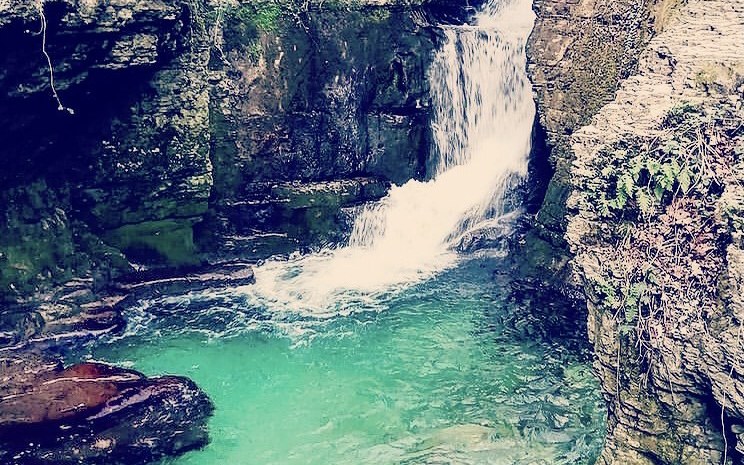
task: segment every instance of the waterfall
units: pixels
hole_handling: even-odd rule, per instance
[[[452,249],[463,234],[499,221],[510,214],[505,197],[514,180],[526,177],[531,131],[535,111],[526,70],[525,44],[534,20],[530,0],[488,0],[477,15],[472,25],[444,27],[445,41],[435,58],[429,73],[434,114],[432,125],[434,140],[433,150],[437,157],[436,173],[430,181],[422,182],[413,180],[401,186],[394,186],[384,199],[365,208],[356,219],[348,245],[283,261],[269,261],[256,269],[257,283],[246,291],[270,308],[313,313],[317,317],[352,310],[360,305],[373,305],[378,297],[427,278],[457,262],[457,253]]]

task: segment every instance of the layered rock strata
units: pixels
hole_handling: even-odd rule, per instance
[[[744,128],[744,3],[737,1],[690,1],[670,13],[662,30],[649,43],[639,59],[638,71],[623,82],[612,102],[602,107],[590,123],[570,136],[571,177],[566,238],[573,252],[576,275],[585,290],[589,311],[589,335],[595,349],[597,371],[608,406],[609,430],[600,464],[689,464],[740,463],[744,452],[742,381],[743,348],[741,341],[741,228]]]

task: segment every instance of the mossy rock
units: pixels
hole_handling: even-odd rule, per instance
[[[126,225],[107,232],[103,236],[105,241],[121,250],[132,260],[147,264],[170,265],[178,266],[198,264],[200,261],[197,255],[193,239],[193,226],[197,220],[190,218],[185,219],[171,219]]]

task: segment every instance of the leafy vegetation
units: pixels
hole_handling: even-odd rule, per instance
[[[280,18],[286,13],[294,9],[295,2],[291,2],[278,0],[269,0],[260,2],[241,3],[234,7],[220,7],[225,9],[225,15],[227,19],[239,21],[240,23],[251,25],[259,31],[266,32],[272,32],[277,30]]]
[[[721,271],[725,268],[726,244],[731,241],[733,212],[729,213],[723,199],[726,190],[739,183],[741,168],[744,164],[744,111],[730,104],[718,105],[716,111],[686,103],[672,109],[652,137],[630,135],[599,153],[590,169],[595,176],[587,176],[586,193],[599,227],[595,233],[598,243],[612,246],[597,246],[594,252],[597,263],[596,272],[590,276],[589,289],[606,310],[612,312],[622,333],[631,338],[649,363],[661,341],[682,326],[704,322],[706,313],[717,309],[710,290],[717,288]]]
[[[685,104],[671,110],[664,121],[662,129],[658,136],[648,141],[630,137],[607,152],[600,158],[611,161],[599,169],[599,183],[614,187],[609,191],[598,191],[599,211],[602,216],[611,218],[635,211],[642,216],[648,217],[680,196],[693,195],[705,195],[713,186],[716,177],[707,177],[706,168],[715,154],[709,141],[715,131],[715,115],[706,114],[695,106]]]

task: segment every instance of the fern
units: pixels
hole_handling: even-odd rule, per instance
[[[663,197],[666,191],[661,185],[658,184],[654,186],[653,193],[657,203],[661,203],[663,199]]]
[[[654,204],[653,198],[647,193],[645,189],[640,188],[636,190],[635,199],[641,212],[646,215],[647,215],[653,210]]]
[[[678,181],[680,188],[684,194],[688,193],[692,183],[691,174],[688,169],[683,169],[679,174]]]
[[[618,193],[623,192],[626,196],[630,197],[633,193],[636,185],[632,175],[626,173],[621,176],[618,181],[617,189]]]
[[[661,163],[654,159],[650,158],[646,160],[646,168],[649,173],[651,176],[655,176],[661,169]]]
[[[646,216],[678,195],[704,194],[710,183],[700,172],[703,167],[704,159],[696,140],[696,133],[706,120],[705,115],[700,115],[694,106],[683,105],[670,112],[664,124],[675,126],[683,125],[681,130],[641,145],[634,139],[624,140],[613,147],[609,147],[605,153],[604,164],[596,167],[597,179],[592,179],[590,189],[598,193],[608,186],[614,186],[614,196],[595,196],[598,200],[598,212],[604,216],[616,215],[619,211],[627,209],[631,201],[639,214]],[[744,143],[736,153],[744,157]]]

